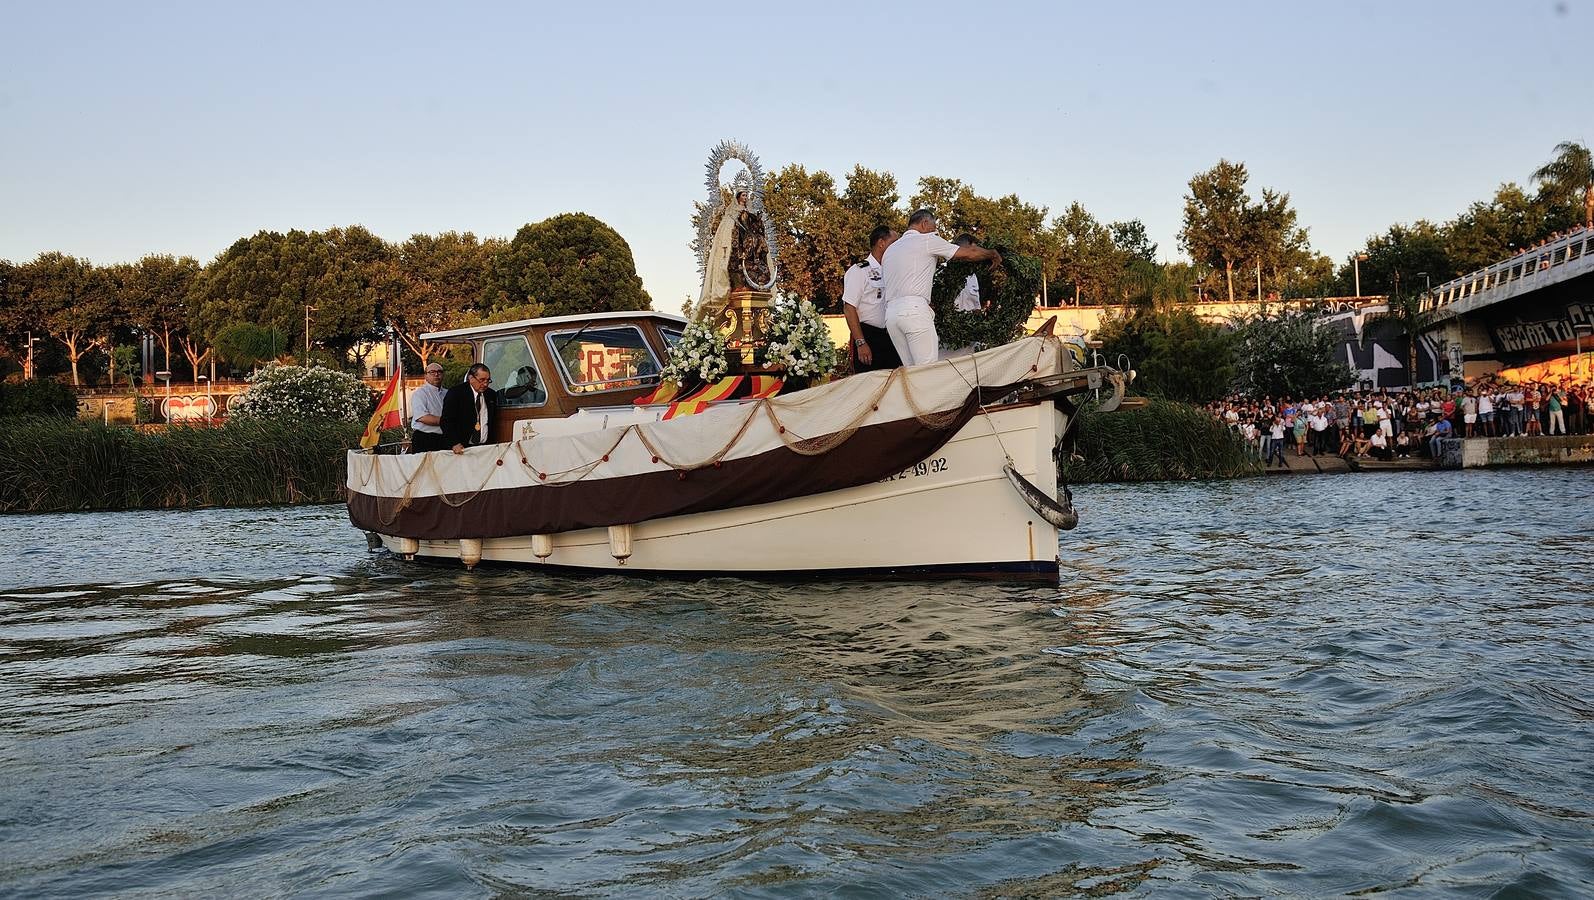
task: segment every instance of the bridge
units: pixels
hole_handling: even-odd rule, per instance
[[[1453,377],[1475,377],[1508,368],[1542,364],[1594,350],[1594,231],[1580,227],[1539,246],[1525,249],[1511,257],[1432,288],[1422,296],[1422,309],[1431,317],[1424,337],[1438,345]]]

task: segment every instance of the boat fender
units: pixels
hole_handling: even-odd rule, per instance
[[[553,539],[551,534],[534,534],[532,537],[532,552],[535,557],[540,560],[545,560],[553,553]]]
[[[632,528],[630,524],[608,526],[608,531],[611,554],[620,564],[624,566],[632,551]]]
[[[399,553],[407,560],[412,560],[419,549],[419,541],[411,537],[400,537],[396,539],[396,545]]]
[[[463,538],[459,540],[460,561],[469,569],[473,569],[482,559],[482,540],[478,538]]]
[[[1070,494],[1065,486],[1064,491],[1064,503],[1060,504],[1054,499],[1047,495],[1017,472],[1011,464],[1006,464],[1003,470],[1009,481],[1025,502],[1043,519],[1056,527],[1069,531],[1078,525],[1078,514],[1072,507]]]

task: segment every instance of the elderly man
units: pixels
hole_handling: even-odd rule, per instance
[[[448,449],[448,444],[444,441],[441,422],[445,392],[441,387],[443,372],[442,366],[436,362],[430,362],[425,369],[425,383],[415,389],[410,396],[409,407],[412,414],[412,433],[410,453],[420,453]]]
[[[871,252],[867,259],[848,269],[844,277],[843,308],[851,337],[851,350],[856,362],[855,369],[859,372],[899,367],[901,362],[885,326],[886,318],[881,286],[883,276],[880,259],[899,235],[894,229],[883,225],[874,229],[869,236]]]
[[[464,382],[449,389],[445,395],[440,424],[445,441],[455,454],[461,454],[466,447],[489,443],[492,423],[498,408],[498,399],[490,389],[491,372],[485,364],[477,363],[471,366]]]
[[[918,365],[932,362],[938,357],[939,341],[929,297],[937,265],[941,260],[964,259],[975,261],[990,261],[994,268],[1002,259],[998,252],[971,244],[962,248],[935,233],[936,225],[933,212],[921,208],[910,216],[907,230],[887,249],[882,261],[883,276],[882,295],[886,305],[887,330],[894,346],[905,365]]]

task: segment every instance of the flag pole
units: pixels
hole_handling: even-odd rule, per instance
[[[407,392],[405,388],[403,372],[403,357],[402,342],[391,322],[388,328],[394,351],[395,368],[398,378],[398,388],[401,398],[401,428],[407,441],[411,439],[410,430],[410,420],[407,407]]]

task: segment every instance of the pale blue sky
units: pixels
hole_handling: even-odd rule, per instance
[[[1254,192],[1264,185],[1289,191],[1316,248],[1339,259],[1393,221],[1448,218],[1508,180],[1524,181],[1562,139],[1594,139],[1594,91],[1590,84],[1594,2],[1516,2],[823,4],[433,3],[109,4],[4,0],[5,48],[0,64],[0,257],[20,261],[52,248],[108,263],[166,251],[209,260],[234,240],[259,230],[362,224],[390,240],[454,229],[508,237],[523,223],[581,210],[612,224],[630,243],[656,307],[673,311],[697,286],[689,220],[708,150],[723,137],[748,142],[770,170],[794,162],[840,176],[856,162],[895,173],[906,197],[922,174],[963,178],[984,195],[1017,194],[1056,213],[1077,199],[1102,220],[1142,218],[1165,258],[1174,258],[1184,190],[1191,175],[1225,157],[1248,164]]]

